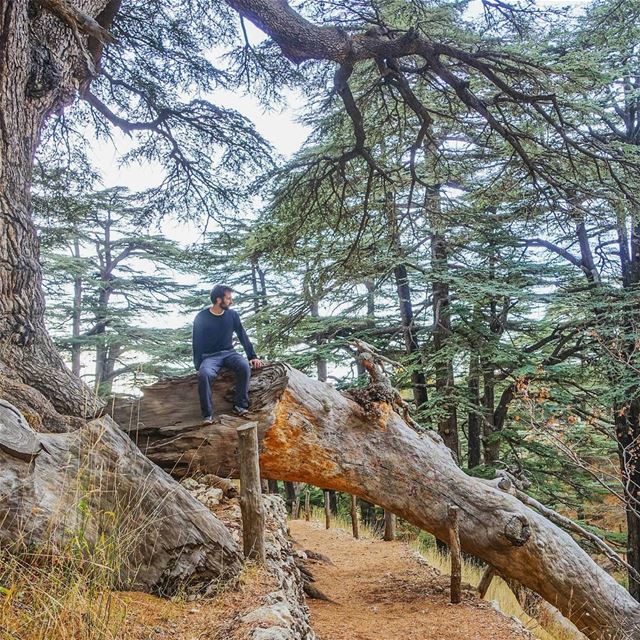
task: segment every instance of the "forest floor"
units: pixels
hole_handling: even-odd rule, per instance
[[[313,628],[319,640],[522,640],[534,638],[519,622],[495,610],[491,602],[480,600],[473,588],[463,585],[463,602],[452,606],[449,601],[449,577],[442,574],[406,542],[385,542],[364,531],[364,537],[358,540],[353,538],[350,531],[336,527],[328,530],[318,521],[293,520],[288,523],[296,549],[320,553],[330,561],[315,560],[311,557],[304,563],[315,579],[313,585],[326,595],[330,602],[307,598]],[[142,593],[107,592],[91,598],[80,589],[73,588],[62,610],[53,616],[47,612],[6,608],[0,598],[0,640],[67,640],[83,638],[116,638],[120,640],[245,640],[247,636],[235,623],[248,612],[253,611],[265,595],[279,588],[274,577],[265,570],[247,563],[236,584],[224,586],[215,597],[192,600],[184,595],[169,600]],[[91,608],[87,609],[88,601],[92,598]],[[25,616],[31,620],[24,625]]]
[[[312,584],[330,598],[330,602],[307,599],[311,614],[311,622],[319,640],[517,640],[533,637],[520,624],[496,611],[489,602],[480,600],[470,588],[463,590],[463,603],[452,606],[449,601],[449,577],[441,575],[404,542],[387,542],[377,539],[355,539],[343,529],[327,529],[316,521],[295,520],[290,522],[291,534],[298,548],[318,552],[328,557],[332,563],[315,562],[307,564],[317,581]]]
[[[332,600],[328,602],[307,598],[312,626],[319,640],[519,640],[534,638],[519,623],[495,610],[490,602],[479,600],[473,588],[463,588],[463,603],[452,606],[449,601],[449,578],[427,563],[417,552],[404,542],[386,542],[373,538],[354,539],[346,530],[338,528],[325,529],[324,524],[317,521],[292,520],[289,525],[297,549],[314,551],[327,557],[332,563],[310,560],[305,563],[315,578],[313,585]],[[263,594],[274,588],[270,576],[253,566],[242,575],[238,588],[225,590],[219,597],[191,602],[171,602],[140,593],[119,594],[127,608],[126,632],[122,636],[129,640],[236,640],[236,635],[226,632],[226,622],[252,609]]]

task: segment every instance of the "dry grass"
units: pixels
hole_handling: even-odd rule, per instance
[[[0,549],[0,639],[6,640],[123,640],[129,637],[125,634],[127,611],[125,600],[114,590],[122,583],[123,575],[132,580],[136,569],[130,565],[132,553],[148,530],[153,527],[155,514],[145,514],[143,504],[146,487],[143,481],[133,495],[119,496],[116,490],[118,475],[94,470],[92,454],[100,439],[99,434],[93,442],[86,443],[77,466],[70,465],[59,492],[59,500],[52,512],[47,533],[32,537],[27,530],[16,533],[13,547]]]
[[[111,566],[110,553],[106,547],[98,548],[90,556],[71,544],[61,550],[51,545],[17,553],[3,551],[0,558],[0,637],[27,640],[119,640],[126,637],[119,632],[123,628],[127,612],[123,602],[112,591],[117,568]]]

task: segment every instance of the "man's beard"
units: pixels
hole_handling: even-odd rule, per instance
[[[228,304],[223,301],[220,302],[220,307],[224,310],[225,310],[229,309],[230,305],[231,304]]]

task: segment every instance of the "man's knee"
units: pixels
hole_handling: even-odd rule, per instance
[[[237,362],[235,366],[236,366],[236,371],[240,374],[244,376],[249,377],[251,373],[251,367],[248,361],[244,358],[240,358]]]
[[[207,367],[200,367],[197,374],[199,380],[206,380],[211,381],[217,376],[217,371],[211,368]]]
[[[225,366],[226,366],[236,373],[244,375],[250,375],[251,369],[249,362],[244,358],[239,355],[234,357],[229,359],[225,362]]]

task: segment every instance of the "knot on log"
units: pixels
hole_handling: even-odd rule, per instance
[[[25,93],[29,98],[38,99],[43,97],[48,93],[56,88],[60,85],[62,77],[62,73],[58,66],[52,53],[43,43],[35,42],[32,48],[32,57],[30,70],[26,85]]]
[[[379,418],[383,415],[378,403],[383,403],[393,405],[395,400],[395,395],[394,390],[384,385],[375,383],[366,387],[353,389],[346,391],[345,395],[354,401],[364,409],[365,415],[369,418]]]
[[[527,519],[522,515],[513,515],[505,526],[504,534],[511,544],[515,546],[523,546],[529,539],[531,535],[530,527]]]
[[[267,364],[257,372],[252,375],[250,383],[250,395],[252,408],[261,407],[271,400],[274,396],[279,394],[287,386],[290,367],[284,363],[280,362],[275,362]]]

